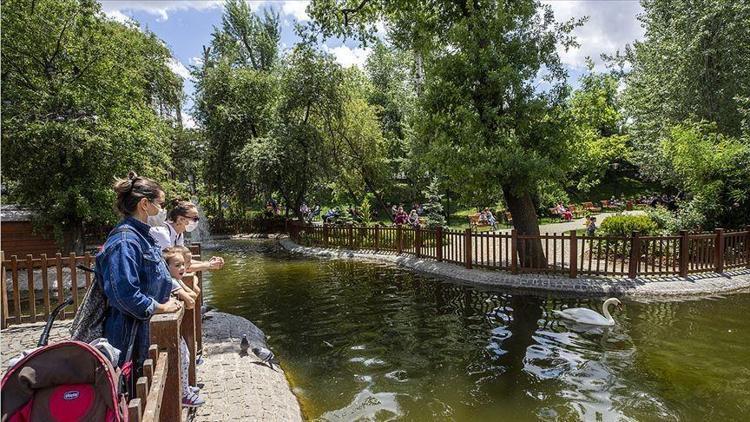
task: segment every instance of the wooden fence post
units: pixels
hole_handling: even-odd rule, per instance
[[[436,252],[436,258],[438,262],[442,262],[443,258],[443,229],[441,225],[436,228],[435,234],[436,244],[435,242]]]
[[[71,252],[69,256],[69,260],[68,262],[70,271],[72,295],[74,300],[74,304],[73,313],[77,311],[79,305],[78,290],[78,285],[76,265],[76,256],[75,252]]]
[[[164,415],[165,397],[166,399],[165,389],[165,385],[168,381],[167,377],[169,369],[169,359],[167,353],[161,352],[154,359],[155,365],[147,404],[143,407],[143,419],[147,421],[168,420]]]
[[[640,257],[640,242],[638,230],[631,233],[631,245],[629,266],[628,277],[632,279],[636,278],[639,271]]]
[[[511,271],[514,275],[518,273],[518,267],[517,244],[517,233],[515,229],[512,229],[511,232]]]
[[[327,224],[325,222],[323,225],[323,247],[326,248],[328,247],[328,234],[329,228]]]
[[[577,248],[577,234],[575,230],[571,230],[570,234],[569,257],[569,278],[577,278]]]
[[[472,259],[471,236],[471,228],[465,229],[464,236],[464,241],[465,261],[465,265],[467,269],[472,269]]]
[[[3,329],[7,327],[7,320],[9,315],[8,306],[8,297],[6,275],[6,270],[4,261],[5,259],[4,251],[0,251],[0,278],[0,285],[2,301],[2,309],[1,328]]]
[[[679,272],[679,276],[683,278],[687,278],[688,274],[689,260],[689,235],[687,230],[680,230],[680,249]]]
[[[196,339],[199,334],[196,329],[196,320],[200,319],[200,307],[197,302],[196,305],[192,310],[185,309],[185,313],[181,324],[181,328],[180,332],[188,347],[189,354],[191,358],[190,360],[188,377],[190,385],[196,385],[196,370],[195,365],[197,353],[196,352]],[[188,288],[193,289],[196,283],[196,279],[194,274],[185,274],[182,280]]]
[[[354,249],[353,227],[353,226],[354,225],[350,224],[348,226],[348,233],[349,249]]]
[[[398,225],[397,228],[397,252],[400,256],[401,252],[402,254],[403,246],[402,225]]]
[[[159,420],[164,422],[181,421],[182,396],[180,354],[180,326],[184,311],[181,307],[176,313],[156,314],[150,319],[150,338],[151,344],[157,344],[160,350],[167,352],[168,359],[167,364],[167,374],[164,387],[163,398]]]
[[[128,404],[128,422],[140,422],[141,420],[142,411],[143,407],[140,398],[135,398],[130,400]]]
[[[723,273],[724,267],[724,228],[716,228],[715,231],[716,235],[715,246],[715,271],[718,273]]]
[[[196,281],[198,286],[201,291],[196,301],[197,313],[197,317],[195,321],[196,339],[197,354],[202,355],[203,351],[202,346],[202,313],[203,295],[202,272],[198,272],[196,275]]]
[[[415,256],[420,258],[421,254],[421,228],[418,227],[414,229],[414,244]]]
[[[49,318],[51,305],[50,300],[50,295],[48,275],[48,261],[47,254],[41,254],[40,260],[42,283],[43,299],[45,320]]]
[[[746,268],[750,269],[750,225],[749,225],[745,227],[746,233],[745,241],[744,243],[746,259]],[[3,278],[5,273],[3,271]]]
[[[27,282],[29,302],[29,306],[30,322],[36,322],[36,305],[35,288],[33,266],[33,258],[32,254],[27,254],[26,261],[27,278]]]
[[[378,225],[376,225],[374,229],[374,246],[375,252],[378,252],[379,250],[379,242],[380,226]]]

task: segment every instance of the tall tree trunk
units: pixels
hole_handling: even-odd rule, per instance
[[[82,221],[77,221],[72,224],[69,241],[66,250],[74,252],[79,256],[84,254],[85,250],[84,230],[84,226]]]
[[[537,215],[530,193],[524,193],[519,195],[512,192],[509,186],[503,186],[503,191],[505,200],[512,215],[513,225],[518,234],[539,236],[540,234]],[[546,268],[546,259],[542,245],[541,237],[536,239],[521,239],[517,240],[516,248],[518,252],[519,264],[522,267]]]

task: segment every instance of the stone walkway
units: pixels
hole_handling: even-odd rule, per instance
[[[575,219],[569,222],[564,222],[540,225],[539,227],[540,233],[544,234],[549,233],[549,234],[556,233],[561,234],[572,230],[585,229],[585,218],[578,218],[580,219]],[[616,215],[618,213],[609,212],[603,213],[595,214],[597,227],[601,226],[602,221],[609,217]],[[621,214],[626,215],[645,215],[645,212],[640,210],[634,210],[632,211],[622,211]],[[508,228],[506,229],[500,229],[496,232],[506,233],[512,230]]]
[[[712,273],[691,275],[686,280],[678,277],[658,278],[641,277],[634,279],[609,277],[572,279],[555,275],[539,274],[513,274],[502,271],[492,271],[477,269],[470,270],[458,265],[405,255],[381,254],[340,249],[328,249],[300,246],[288,238],[282,238],[279,243],[286,249],[292,252],[324,258],[341,259],[354,259],[365,261],[388,263],[435,275],[447,277],[465,282],[507,288],[512,290],[545,292],[551,291],[570,294],[597,296],[619,296],[659,300],[690,296],[718,294],[750,289],[750,270],[743,269],[721,274]]]
[[[248,320],[229,314],[210,311],[204,315],[203,328],[204,363],[197,367],[198,385],[203,384],[202,393],[207,402],[195,411],[194,421],[302,421],[301,413],[298,401],[291,391],[282,369],[274,365],[275,371],[265,365],[259,365],[260,360],[251,353],[247,356],[240,356],[240,348],[239,344],[243,334],[247,334],[251,349],[257,345],[266,347],[264,334]]]
[[[259,359],[252,354],[240,356],[239,343],[243,333],[247,334],[251,347],[258,345],[265,347],[265,335],[247,319],[228,314],[211,311],[204,315],[203,330],[204,363],[197,367],[198,384],[203,385],[202,394],[206,400],[205,404],[192,413],[192,421],[301,421],[302,417],[298,401],[291,391],[282,369],[275,366],[275,371],[265,365],[258,365]],[[35,347],[45,323],[15,325],[0,331],[0,359],[4,373],[9,360],[25,350]],[[56,321],[50,335],[50,344],[69,338],[68,329],[72,321]]]

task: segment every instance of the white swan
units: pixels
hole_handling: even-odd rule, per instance
[[[610,313],[608,307],[613,304],[616,305],[617,309],[622,309],[622,303],[616,298],[610,298],[604,301],[602,308],[604,314],[602,315],[590,309],[584,308],[572,308],[559,311],[555,310],[553,314],[561,318],[583,324],[602,326],[613,326],[615,322]]]

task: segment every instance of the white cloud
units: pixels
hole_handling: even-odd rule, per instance
[[[284,1],[281,7],[281,12],[286,15],[290,15],[294,17],[297,21],[307,21],[311,19],[305,10],[311,1],[307,0],[298,0],[296,1]]]
[[[580,47],[565,52],[562,48],[558,49],[563,63],[574,68],[585,68],[585,57],[591,56],[600,71],[603,67],[600,57],[601,53],[612,54],[618,50],[623,50],[626,44],[632,44],[635,40],[644,38],[644,30],[637,19],[637,15],[644,11],[638,1],[619,0],[607,1],[591,1],[547,0],[542,2],[550,5],[555,13],[556,20],[561,21],[588,16],[589,20],[585,24],[574,31]]]
[[[133,19],[118,10],[110,10],[104,12],[106,17],[111,20],[121,23],[126,24],[131,24],[135,22]]]
[[[184,79],[189,79],[191,75],[188,69],[179,61],[173,58],[171,58],[167,61],[167,65],[170,69],[174,73]]]
[[[195,66],[201,66],[203,63],[203,59],[200,57],[191,57],[189,60],[189,64]]]
[[[163,21],[168,19],[169,15],[167,12],[177,10],[204,10],[223,7],[223,1],[199,0],[156,0],[152,1],[146,0],[125,1],[121,0],[101,0],[103,12],[108,16],[116,12],[122,13],[123,10],[136,11],[143,11],[157,16],[157,20]]]
[[[364,69],[365,62],[371,51],[371,48],[351,48],[345,45],[343,45],[336,47],[328,47],[327,45],[323,45],[323,50],[328,52],[334,55],[338,63],[345,67],[350,67],[354,65]]]

